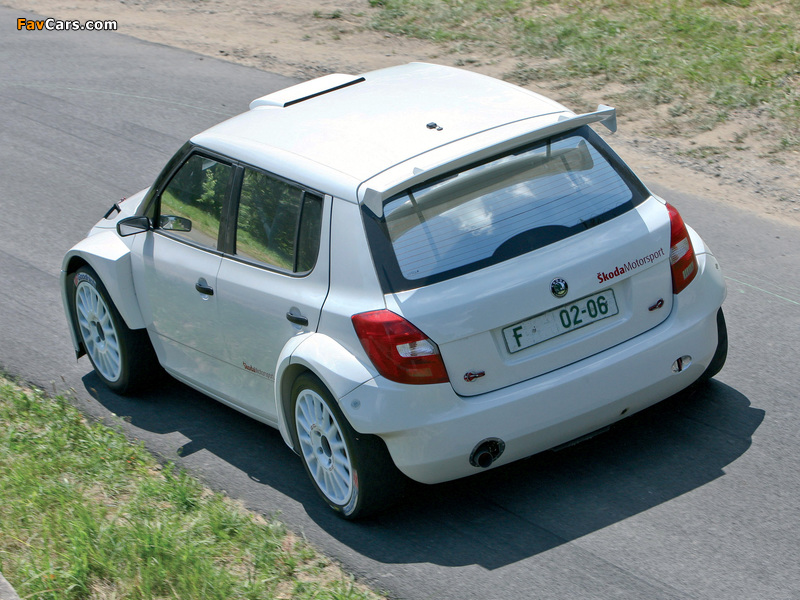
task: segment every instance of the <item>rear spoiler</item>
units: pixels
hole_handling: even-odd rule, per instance
[[[490,145],[475,152],[437,166],[429,170],[412,168],[413,176],[381,192],[368,187],[364,191],[361,201],[375,213],[380,215],[382,208],[382,200],[391,196],[401,190],[440,174],[456,168],[461,165],[479,161],[495,154],[499,154],[514,147],[519,146],[562,133],[569,130],[593,123],[601,123],[612,133],[617,130],[616,110],[612,107],[600,104],[596,111],[573,116],[561,115],[554,123]]]
[[[559,117],[558,124],[565,123],[569,123],[568,129],[595,122],[601,122],[611,133],[616,132],[617,128],[616,112],[615,108],[606,105],[600,104],[596,111],[575,116],[571,118],[565,116]]]

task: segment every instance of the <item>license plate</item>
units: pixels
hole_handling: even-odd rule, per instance
[[[569,304],[564,305],[505,328],[502,331],[509,352],[514,353],[571,331],[612,316],[619,313],[614,294],[610,288]]]

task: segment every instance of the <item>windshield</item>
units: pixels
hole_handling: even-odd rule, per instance
[[[631,209],[645,197],[644,189],[610,152],[594,132],[587,127],[548,139],[406,190],[384,202],[382,217],[365,208],[368,233],[378,268],[387,291],[410,289],[484,267],[536,249],[588,229]]]

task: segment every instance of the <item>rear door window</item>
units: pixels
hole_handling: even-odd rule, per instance
[[[364,207],[368,234],[386,291],[411,289],[494,264],[565,238],[595,226],[629,210],[644,199],[646,192],[631,173],[614,159],[597,135],[587,127],[568,134],[549,139],[406,190],[385,202],[380,217]]]
[[[303,273],[313,269],[318,254],[320,237],[322,201],[321,197],[269,174],[248,167],[244,168],[236,225],[236,255],[249,261],[260,263],[284,271]]]

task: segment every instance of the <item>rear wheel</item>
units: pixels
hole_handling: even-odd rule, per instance
[[[395,499],[402,477],[394,465],[382,440],[375,436],[358,434],[349,424],[330,393],[318,378],[312,374],[306,372],[295,381],[292,392],[294,423],[296,447],[300,454],[305,468],[317,491],[330,507],[346,519],[355,519],[389,506]]]
[[[702,383],[708,381],[720,371],[726,362],[728,347],[728,337],[726,324],[722,308],[720,307],[717,314],[718,340],[717,348],[711,362],[697,382]]]
[[[87,265],[77,270],[74,277],[73,311],[80,338],[97,375],[112,390],[121,394],[131,393],[143,387],[158,371],[158,364],[145,330],[131,330],[125,323],[95,271]]]

